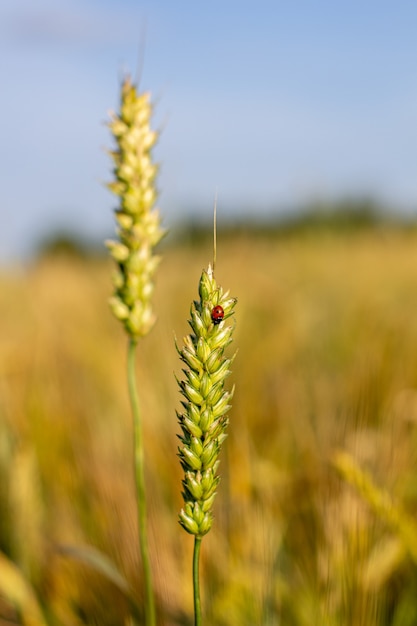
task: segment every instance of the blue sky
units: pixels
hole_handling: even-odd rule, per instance
[[[156,104],[155,125],[163,130],[156,153],[161,165],[159,204],[167,227],[183,216],[209,214],[217,188],[219,212],[237,219],[249,213],[273,214],[311,199],[369,194],[403,211],[417,210],[417,3],[413,0],[314,0],[239,2],[232,0],[204,2],[156,0],[9,0],[0,5],[1,144],[2,148],[0,261],[18,257],[41,235],[55,228],[73,228],[95,238],[112,232],[114,199],[101,184],[110,177],[110,162],[104,150],[112,144],[105,124],[108,109],[117,108],[120,77],[124,71],[138,73],[141,42],[146,41],[140,86],[151,91]]]

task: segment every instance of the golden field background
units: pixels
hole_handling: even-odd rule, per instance
[[[355,232],[319,232],[267,237],[244,232],[219,238],[216,279],[238,299],[233,347],[238,350],[230,382],[236,386],[227,440],[222,453],[220,489],[215,504],[215,524],[202,546],[202,600],[206,623],[215,626],[343,626],[417,625],[417,566],[392,527],[336,472],[331,461],[336,450],[344,450],[412,516],[417,511],[417,234],[413,231],[378,228]],[[111,261],[58,255],[41,257],[28,268],[3,271],[0,282],[0,624],[43,623],[24,608],[37,602],[46,624],[67,626],[141,624],[141,602],[132,461],[132,431],[125,375],[127,342],[120,325],[112,318],[106,303],[111,291]],[[192,624],[191,538],[176,523],[181,501],[181,472],[176,454],[178,429],[175,412],[180,400],[173,374],[181,371],[173,340],[188,333],[187,319],[191,300],[197,297],[198,278],[212,256],[210,241],[197,244],[165,245],[153,301],[159,322],[138,349],[138,377],[145,432],[151,551],[161,626],[184,626]],[[28,595],[29,582],[37,601]]]

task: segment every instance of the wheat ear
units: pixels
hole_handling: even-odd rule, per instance
[[[415,521],[402,507],[399,503],[395,503],[390,495],[387,491],[376,486],[373,481],[370,475],[360,467],[352,456],[345,452],[339,451],[332,457],[332,463],[342,478],[349,484],[353,486],[362,498],[371,508],[377,516],[381,519],[392,529],[408,551],[414,562],[417,563],[417,525]]]
[[[147,536],[142,427],[135,373],[135,360],[137,340],[149,332],[155,320],[151,304],[151,297],[153,290],[153,276],[160,259],[154,253],[154,248],[164,234],[160,226],[159,212],[154,208],[157,196],[155,183],[158,167],[153,163],[151,151],[157,139],[157,133],[150,128],[152,109],[149,93],[138,94],[135,87],[127,77],[122,84],[120,112],[111,114],[109,126],[116,143],[116,149],[110,152],[114,165],[115,180],[107,186],[120,198],[119,206],[115,212],[118,228],[118,240],[106,242],[117,268],[113,278],[115,290],[110,302],[113,313],[123,324],[129,339],[127,371],[129,392],[134,424],[134,455],[139,537],[145,587],[145,617],[147,626],[156,626],[155,606]]]
[[[184,338],[183,348],[177,348],[181,359],[186,367],[183,371],[186,378],[178,382],[182,396],[183,411],[177,414],[182,433],[180,437],[181,444],[178,450],[181,465],[184,471],[183,492],[184,505],[179,515],[179,522],[186,531],[195,536],[193,564],[193,578],[195,626],[201,626],[201,611],[199,585],[199,557],[202,537],[210,530],[213,520],[212,508],[220,478],[217,474],[221,444],[226,437],[227,417],[233,392],[224,390],[225,381],[230,373],[230,368],[233,358],[227,358],[223,352],[232,340],[233,325],[227,323],[233,312],[236,300],[223,291],[217,284],[211,266],[207,271],[203,270],[199,285],[200,300],[192,302],[189,322],[193,332]]]

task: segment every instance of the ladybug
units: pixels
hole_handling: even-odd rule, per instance
[[[211,316],[212,320],[215,325],[219,324],[223,319],[224,317],[224,312],[223,308],[219,305],[218,305],[213,308],[211,312]]]

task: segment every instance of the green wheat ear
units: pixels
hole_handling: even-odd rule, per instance
[[[199,285],[200,300],[192,303],[189,322],[193,333],[184,338],[184,345],[181,349],[177,348],[181,359],[187,367],[183,370],[185,378],[178,382],[182,396],[183,413],[177,413],[182,432],[180,437],[179,458],[184,471],[183,490],[184,506],[179,515],[179,522],[187,532],[201,538],[211,529],[213,519],[212,508],[220,478],[217,474],[219,463],[218,457],[222,443],[226,437],[227,417],[233,392],[224,390],[225,379],[230,375],[230,366],[234,357],[228,359],[224,353],[225,349],[231,342],[234,325],[228,325],[227,321],[233,314],[236,298],[232,298],[218,287],[210,265],[207,271],[203,270]],[[220,319],[212,318],[213,308],[219,306],[223,310]]]
[[[165,233],[160,226],[160,219],[158,210],[154,208],[157,196],[155,180],[159,168],[152,160],[151,152],[159,135],[150,128],[152,109],[149,93],[138,94],[135,87],[127,77],[122,85],[120,114],[111,113],[110,129],[116,142],[117,149],[110,152],[114,165],[115,180],[108,184],[108,188],[120,198],[119,208],[115,211],[119,240],[105,242],[118,267],[113,279],[115,291],[109,303],[115,316],[122,321],[128,334],[134,339],[146,335],[153,325],[155,320],[150,301],[153,290],[153,275],[159,263],[159,257],[153,254],[153,249]]]

